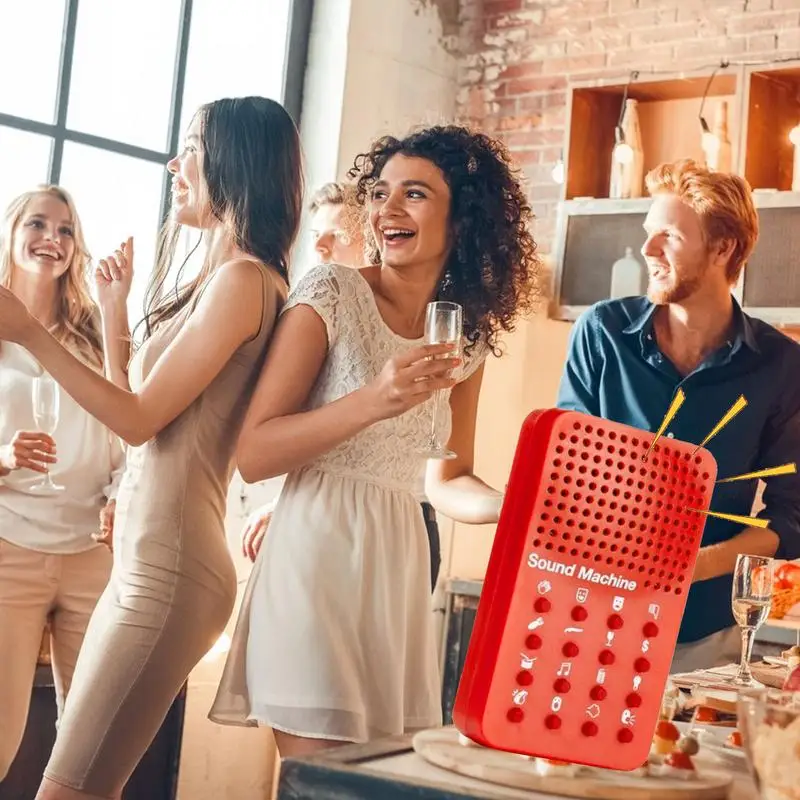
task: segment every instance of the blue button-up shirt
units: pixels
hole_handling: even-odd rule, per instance
[[[800,460],[800,346],[771,326],[744,313],[734,299],[735,335],[687,376],[682,376],[658,348],[653,332],[653,314],[656,307],[644,297],[598,302],[580,317],[571,331],[568,356],[561,382],[557,407],[576,410],[652,432],[658,429],[677,390],[682,388],[687,398],[665,433],[691,443],[700,443],[742,394],[748,405],[705,446],[717,460],[719,479]],[[734,624],[731,609],[731,574],[691,584],[678,641],[691,642]],[[797,474],[768,478],[763,498],[766,508],[759,516],[766,517],[780,540],[778,558],[800,558],[800,478]],[[750,515],[757,487],[756,479],[716,485],[710,509],[738,515]],[[702,540],[703,546],[729,540],[743,529],[742,525],[708,516]]]

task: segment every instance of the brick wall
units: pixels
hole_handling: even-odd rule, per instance
[[[713,68],[723,58],[732,62],[757,61],[800,56],[800,0],[461,0],[460,68],[458,105],[460,117],[504,138],[527,175],[537,223],[536,233],[542,252],[548,252],[552,239],[555,209],[562,188],[553,182],[550,171],[560,156],[565,137],[567,90],[569,80],[615,79],[624,84],[631,70],[638,70],[643,81],[651,70],[667,73]]]

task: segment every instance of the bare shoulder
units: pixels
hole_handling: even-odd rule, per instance
[[[351,268],[356,273],[360,274],[369,285],[373,292],[377,291],[380,284],[381,272],[380,266],[370,265],[370,266],[355,268]]]
[[[227,261],[218,267],[208,285],[207,293],[212,294],[217,301],[226,300],[248,303],[260,306],[264,281],[267,281],[268,289],[267,296],[279,305],[285,300],[288,289],[284,281],[275,269],[250,259],[241,258]]]

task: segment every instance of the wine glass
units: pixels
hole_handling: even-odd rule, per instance
[[[32,393],[33,414],[36,425],[39,430],[52,436],[58,423],[60,399],[59,386],[47,373],[43,373],[34,379]],[[42,477],[41,481],[30,486],[32,492],[52,493],[63,491],[65,487],[54,483],[49,471]]]
[[[767,688],[755,689],[745,689],[738,692],[737,703],[738,727],[742,736],[742,742],[751,775],[763,800],[773,800],[797,796],[797,788],[800,783],[800,751],[797,746],[800,739],[800,692]]]
[[[766,620],[770,610],[773,573],[773,562],[772,558],[739,554],[735,566],[732,591],[732,609],[735,620],[741,629],[742,641],[741,657],[738,671],[731,681],[735,685],[745,687],[761,686],[753,677],[749,666],[755,633]]]
[[[463,309],[459,304],[445,301],[436,301],[428,304],[426,311],[425,338],[426,344],[453,344],[457,355],[460,351],[461,342],[463,331]],[[434,393],[433,400],[433,410],[430,433],[425,446],[420,454],[428,458],[441,459],[450,459],[455,458],[456,454],[447,448],[445,443],[441,442],[439,436],[439,410],[445,394],[443,390],[439,390]],[[445,357],[452,357],[452,354]]]

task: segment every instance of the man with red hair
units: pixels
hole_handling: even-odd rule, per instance
[[[655,432],[678,389],[685,391],[686,401],[664,435],[699,444],[741,394],[749,403],[742,413],[707,444],[724,478],[800,460],[800,346],[771,326],[744,313],[731,292],[758,238],[758,218],[747,183],[739,176],[714,172],[689,160],[659,166],[645,177],[652,200],[644,225],[647,238],[642,250],[650,277],[646,296],[598,302],[580,317],[573,328],[557,403],[560,408],[576,410]],[[793,474],[768,479],[763,498],[768,529],[708,517],[672,665],[675,673],[737,661],[741,642],[731,611],[732,574],[738,553],[786,558],[800,558],[800,476]],[[744,481],[717,485],[711,509],[743,516],[750,515],[758,482]]]

